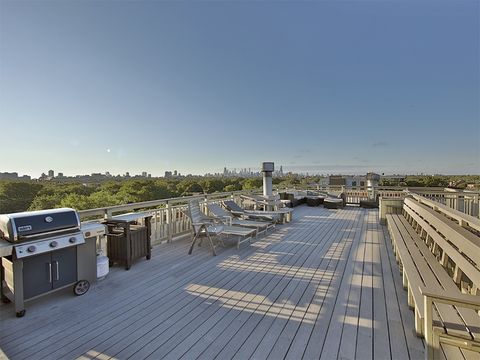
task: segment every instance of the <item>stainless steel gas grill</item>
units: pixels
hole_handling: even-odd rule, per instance
[[[25,314],[24,301],[73,285],[75,295],[82,295],[88,291],[90,284],[96,277],[96,237],[88,237],[89,231],[84,235],[80,226],[79,216],[75,210],[68,208],[63,208],[52,210],[47,210],[0,215],[0,238],[12,244],[11,255],[2,257],[1,276],[1,297],[4,302],[14,301],[15,313],[19,318]]]

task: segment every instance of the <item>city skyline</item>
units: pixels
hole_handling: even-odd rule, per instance
[[[4,172],[0,171],[0,180],[5,179],[21,179],[25,180],[36,179],[55,179],[70,178],[90,176],[95,176],[99,175],[109,177],[142,177],[146,178],[157,177],[163,177],[168,178],[172,177],[193,176],[207,176],[212,175],[216,176],[220,175],[229,176],[236,175],[240,176],[245,175],[260,174],[260,169],[244,168],[239,169],[235,168],[230,168],[224,167],[222,171],[211,173],[198,174],[186,173],[182,173],[176,170],[170,171],[169,170],[165,171],[163,175],[152,176],[152,174],[145,171],[140,172],[142,173],[132,173],[128,171],[116,174],[109,171],[85,174],[87,173],[67,174],[60,171],[56,171],[52,169],[43,172],[37,177],[31,174],[20,174],[16,171],[12,172]],[[283,175],[283,166],[281,165],[275,170],[275,174]]]
[[[237,168],[256,168],[263,161],[272,161],[296,172],[323,173],[407,173],[480,174],[480,140],[479,3],[475,1],[365,2],[188,2],[47,2],[2,0],[0,4],[0,125],[2,129],[2,171],[38,175],[52,167],[68,175],[80,173],[140,173],[146,170],[154,176],[160,176],[174,167],[181,173],[201,174],[218,171],[228,164]]]
[[[26,173],[24,174],[17,172],[4,172],[0,171],[0,180],[47,180],[78,179],[94,177],[105,179],[110,178],[114,179],[119,178],[180,178],[193,176],[196,177],[241,177],[245,178],[258,176],[262,176],[261,169],[251,168],[230,168],[224,167],[223,169],[213,172],[207,172],[202,174],[182,173],[176,170],[167,170],[162,175],[157,175],[144,171],[137,173],[128,171],[121,173],[113,173],[109,171],[89,173],[66,174],[62,172],[57,172],[51,169],[43,172],[38,176]],[[282,176],[287,176],[291,174],[303,176],[321,176],[325,177],[332,176],[364,176],[368,173],[380,173],[374,169],[369,171],[356,173],[352,172],[319,172],[297,171],[281,165],[275,167],[274,177]],[[396,176],[436,176],[451,175],[453,174],[429,173],[425,173],[381,173],[381,176],[389,177]]]
[[[381,172],[378,168],[366,166],[343,166],[327,165],[326,167],[314,165],[310,166],[283,166],[283,173],[286,174],[290,173],[302,175],[308,174],[313,176],[322,175],[326,176],[331,175],[364,175],[369,172],[382,173],[389,175],[479,175],[479,173],[466,173],[430,172],[416,171],[418,172],[404,172],[400,171],[386,172]],[[70,177],[87,176],[99,174],[103,175],[107,174],[113,177],[129,175],[130,176],[143,176],[144,171],[152,178],[165,177],[165,173],[172,172],[173,174],[173,169],[163,171],[154,171],[146,170],[134,171],[126,169],[125,171],[116,172],[107,170],[101,171],[83,171],[68,173],[61,171],[55,174],[61,173],[63,177]],[[17,174],[18,178],[26,179],[27,176],[33,179],[41,178],[43,174],[48,176],[48,170],[43,169],[40,173],[34,173],[26,171],[17,171],[13,169],[8,170],[0,169],[0,174]],[[195,173],[191,171],[177,171],[181,175],[201,176],[212,175],[222,175],[222,168],[218,168],[202,173]],[[252,172],[260,172],[260,167],[232,167],[231,170],[252,169]]]

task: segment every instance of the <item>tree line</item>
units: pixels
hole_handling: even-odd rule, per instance
[[[393,186],[416,187],[450,187],[458,189],[466,189],[468,184],[473,184],[475,189],[480,189],[480,175],[412,175],[406,177],[404,181],[399,181],[394,179],[382,178],[380,182],[380,186]]]
[[[149,179],[115,180],[95,184],[69,183],[51,181],[47,182],[23,181],[0,181],[0,213],[9,213],[30,210],[36,210],[61,207],[71,207],[79,210],[97,208],[130,203],[184,196],[201,193],[227,192],[239,190],[260,188],[262,184],[262,178],[227,178],[223,179],[215,178],[188,178],[184,179]]]
[[[30,210],[37,210],[61,207],[71,207],[78,210],[98,208],[116,205],[192,195],[202,193],[229,192],[233,191],[258,189],[262,187],[262,178],[226,178],[190,177],[181,179],[144,179],[114,180],[98,183],[85,184],[72,182],[68,183],[53,181],[46,182],[28,181],[0,181],[0,213],[9,213]],[[403,183],[388,183],[384,181],[379,185],[390,186],[396,185],[405,186],[411,186],[446,187],[453,181],[461,184],[470,183],[480,184],[480,176],[408,176]],[[321,178],[317,176],[307,177],[293,174],[282,178],[273,178],[273,184],[279,187],[300,187],[318,184]]]

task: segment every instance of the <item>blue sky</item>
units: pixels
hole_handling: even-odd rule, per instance
[[[98,172],[163,174],[166,169],[197,174],[230,168],[257,167],[261,161],[272,161],[288,170],[328,173],[364,173],[371,170],[388,173],[480,173],[480,89],[479,56],[480,9],[478,1],[270,1],[266,2],[196,1],[169,2],[149,1],[0,1],[0,124],[2,131],[2,159],[0,171],[16,171],[36,176],[51,169],[69,174]]]

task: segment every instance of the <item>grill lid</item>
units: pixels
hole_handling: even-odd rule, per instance
[[[53,233],[73,231],[80,229],[80,220],[76,210],[69,208],[61,208],[57,209],[23,212],[0,215],[0,237],[11,242],[15,242]]]

